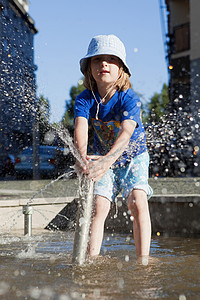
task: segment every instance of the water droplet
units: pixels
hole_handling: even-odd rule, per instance
[[[19,270],[15,270],[14,272],[14,276],[17,276],[15,277],[19,276]]]
[[[186,296],[184,294],[180,294],[182,295],[179,295],[179,300],[186,300]]]
[[[85,220],[82,216],[79,220],[79,226],[82,226],[85,222]]]
[[[83,80],[81,78],[78,82],[79,85],[82,85],[83,84]]]
[[[163,188],[162,190],[162,194],[167,194],[167,188]]]
[[[118,207],[121,207],[122,205],[122,201],[118,201],[117,204]]]
[[[128,262],[129,260],[129,256],[127,254],[125,257],[125,261]]]
[[[121,270],[123,266],[121,262],[120,262],[118,264],[117,262],[117,267],[120,271]]]
[[[147,266],[148,264],[148,257],[142,257],[142,265]]]

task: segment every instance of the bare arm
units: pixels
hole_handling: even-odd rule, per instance
[[[74,140],[74,144],[80,154],[81,157],[85,165],[86,165],[87,161],[86,160],[87,151],[88,137],[88,121],[86,118],[82,117],[77,117],[75,120]]]
[[[136,122],[132,120],[124,120],[121,124],[121,128],[119,132],[118,136],[110,151],[104,156],[97,157],[95,158],[95,156],[91,156],[88,158],[95,159],[97,159],[95,161],[91,161],[88,166],[89,176],[91,178],[95,181],[100,179],[108,170],[111,166],[119,157],[124,151],[127,146],[128,146],[130,139],[134,131],[136,126]]]

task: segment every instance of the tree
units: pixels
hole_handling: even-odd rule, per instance
[[[70,90],[70,95],[71,99],[66,101],[66,111],[62,120],[62,122],[63,126],[69,129],[69,131],[72,131],[74,126],[73,124],[74,116],[74,106],[76,97],[82,92],[85,88],[83,84],[83,80],[82,79],[78,81],[78,85],[76,86],[72,86]]]
[[[152,97],[150,102],[148,105],[148,112],[146,117],[146,121],[149,123],[155,122],[156,123],[160,121],[161,117],[162,117],[167,113],[167,109],[169,102],[168,92],[168,88],[166,84],[164,83],[160,94],[158,93],[154,93],[153,97]]]
[[[50,126],[50,105],[49,100],[42,95],[41,95],[38,102],[39,116],[39,128],[40,142],[41,144],[44,143],[45,134],[49,131],[51,127]]]

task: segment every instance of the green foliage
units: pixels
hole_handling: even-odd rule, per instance
[[[82,92],[85,88],[83,84],[83,79],[79,80],[79,81],[77,86],[72,86],[70,90],[70,95],[71,99],[66,101],[66,111],[62,120],[62,122],[63,126],[67,128],[71,131],[72,130],[74,126],[73,122],[74,118],[74,106],[76,97]]]
[[[135,91],[136,93],[139,97],[141,101],[141,114],[142,122],[145,123],[146,123],[147,119],[147,112],[145,108],[146,108],[146,100],[144,96],[144,95],[137,91]]]
[[[54,123],[51,123],[51,128],[54,130],[59,130],[60,126],[60,124],[56,122],[52,122]]]
[[[156,123],[160,121],[163,116],[167,113],[167,109],[169,102],[168,92],[168,88],[166,84],[163,84],[163,86],[160,94],[156,93],[155,93],[151,99],[150,103],[148,105],[148,111],[146,116],[145,121],[149,123],[155,122]]]

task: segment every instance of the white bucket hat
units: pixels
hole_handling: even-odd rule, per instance
[[[125,72],[126,72],[131,76],[130,70],[129,69],[126,63],[126,53],[124,45],[119,38],[114,35],[100,35],[93,37],[89,45],[87,55],[80,60],[80,68],[82,73],[84,74],[87,68],[88,58],[99,55],[114,55],[118,57],[123,63]]]

